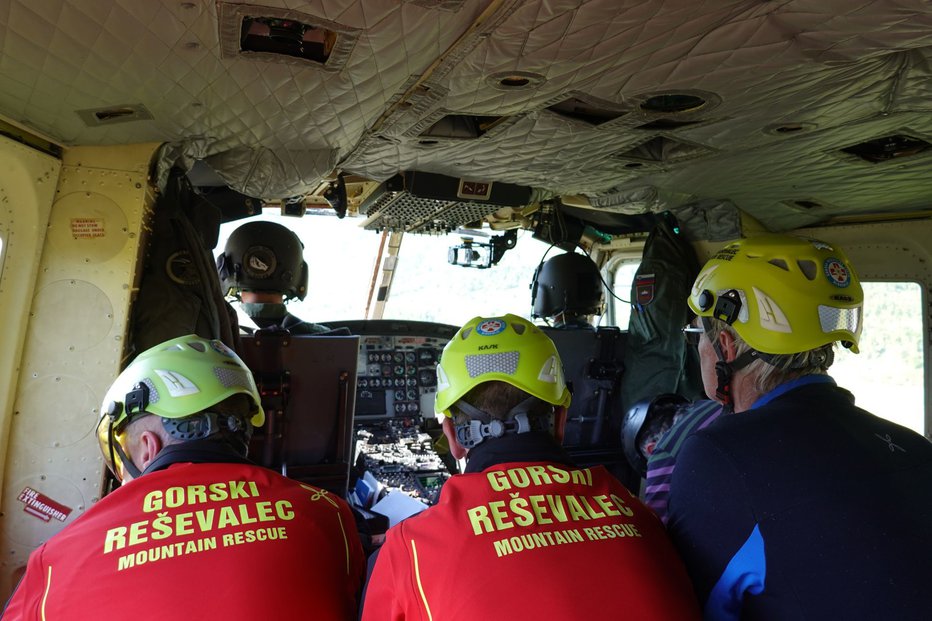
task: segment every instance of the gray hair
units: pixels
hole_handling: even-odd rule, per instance
[[[754,379],[755,387],[762,395],[790,379],[809,374],[826,374],[834,359],[833,344],[827,344],[814,349],[792,354],[769,354],[765,357],[756,359],[743,369],[746,374]],[[732,326],[720,320],[710,317],[708,321],[711,329],[707,335],[710,339],[714,338],[721,332],[727,332],[735,339],[736,357],[752,349],[740,336]]]
[[[493,419],[508,420],[512,419],[511,410],[531,395],[522,390],[505,382],[496,380],[479,384],[466,393],[461,400],[486,413]],[[527,413],[532,416],[543,416],[552,415],[554,406],[538,398]],[[456,425],[468,424],[472,417],[454,405],[451,409],[453,421]]]

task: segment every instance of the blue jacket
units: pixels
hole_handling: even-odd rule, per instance
[[[930,619],[932,605],[932,443],[916,433],[855,407],[848,392],[838,388],[828,376],[807,376],[781,386],[761,398],[750,411],[724,417],[685,440],[671,484],[669,530],[685,562],[708,619],[898,619]]]

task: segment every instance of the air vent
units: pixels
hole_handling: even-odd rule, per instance
[[[783,204],[798,212],[808,213],[817,211],[822,212],[831,207],[833,207],[818,199],[810,197],[805,198],[791,199],[783,201]]]
[[[657,136],[651,139],[623,152],[616,153],[613,157],[624,160],[632,160],[635,164],[644,162],[658,164],[669,164],[705,156],[711,154],[713,150],[704,146],[674,139],[664,136]]]
[[[788,136],[801,134],[812,131],[817,128],[816,124],[808,122],[787,122],[769,125],[762,130],[766,133],[778,136]]]
[[[706,105],[706,99],[697,95],[684,93],[667,93],[651,96],[641,103],[640,107],[643,111],[655,113],[674,114],[694,112]]]
[[[240,50],[246,52],[263,52],[290,56],[324,64],[329,58],[337,38],[336,32],[294,20],[282,19],[271,17],[246,17],[242,20]]]
[[[490,75],[485,80],[486,84],[498,90],[509,92],[521,90],[524,91],[534,89],[546,82],[546,78],[540,74],[521,71],[513,72],[501,72]]]
[[[296,11],[266,7],[220,3],[221,58],[240,57],[284,64],[299,64],[317,67],[332,71],[342,68],[354,46],[359,35],[359,30]]]
[[[616,107],[612,107],[606,104],[576,97],[572,97],[551,105],[547,109],[561,116],[586,123],[590,125],[597,126],[624,116],[628,111]]]
[[[463,139],[473,139],[481,137],[509,117],[459,115],[448,115],[443,117],[419,135],[423,140],[419,142],[424,145],[437,144],[431,138]]]
[[[88,127],[93,127],[144,120],[152,120],[153,116],[143,104],[127,104],[100,108],[80,110],[76,111],[78,115]]]
[[[897,134],[875,139],[849,146],[840,150],[845,153],[856,156],[870,163],[880,163],[896,159],[900,159],[916,155],[928,150],[932,145],[924,140],[905,134]]]

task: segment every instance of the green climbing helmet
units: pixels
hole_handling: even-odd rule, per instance
[[[453,417],[449,409],[476,385],[491,381],[504,381],[550,404],[568,407],[572,398],[566,384],[561,360],[554,344],[546,334],[526,319],[510,314],[501,317],[476,317],[466,323],[446,345],[437,367],[438,382],[435,409],[438,416]]]
[[[97,430],[98,441],[109,467],[117,474],[113,458],[113,441],[118,442],[124,450],[125,430],[128,424],[143,414],[150,414],[169,419],[181,419],[206,410],[232,396],[239,394],[246,394],[251,399],[250,423],[257,428],[264,424],[265,418],[257,388],[251,372],[242,360],[220,340],[208,340],[192,334],[166,341],[139,354],[123,371],[114,382],[104,398]]]

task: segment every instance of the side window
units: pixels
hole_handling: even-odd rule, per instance
[[[615,295],[608,295],[606,299],[610,323],[624,330],[628,328],[631,312],[630,296],[632,283],[636,272],[641,260],[637,259],[625,260],[614,266],[609,283]]]
[[[839,385],[854,393],[857,406],[923,434],[926,430],[924,413],[925,391],[923,308],[922,288],[915,282],[862,282],[865,294],[864,325],[857,355],[841,348],[836,349],[836,359],[829,372]]]

